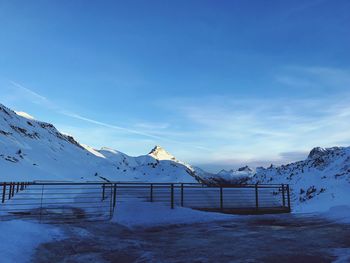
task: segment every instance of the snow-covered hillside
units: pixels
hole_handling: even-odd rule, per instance
[[[72,137],[61,133],[51,124],[35,120],[29,115],[22,112],[17,113],[0,104],[0,166],[1,170],[0,181],[58,180],[83,181],[109,180],[116,181],[189,182],[196,182],[194,171],[190,166],[179,161],[159,146],[155,147],[149,154],[137,157],[132,157],[113,149],[103,148],[99,151],[80,144]]]
[[[350,205],[350,147],[344,147],[322,148],[317,147],[312,150],[306,160],[276,167],[271,165],[269,168],[257,168],[256,173],[250,181],[251,183],[290,184],[292,191],[292,203],[295,211],[325,211],[334,206],[346,205]]]
[[[200,181],[211,184],[218,184],[222,185],[233,184],[243,184],[247,182],[255,173],[255,171],[249,167],[245,166],[237,169],[232,169],[228,171],[223,169],[219,172],[215,174],[206,172],[201,169],[195,166],[195,170],[198,177]]]

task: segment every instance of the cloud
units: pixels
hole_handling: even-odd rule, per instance
[[[46,97],[13,81],[10,81],[11,85],[21,92],[23,98],[27,99],[36,104],[38,104],[65,116],[86,122],[95,125],[101,126],[110,129],[121,131],[125,133],[130,134],[138,135],[142,137],[146,137],[154,140],[158,142],[160,141],[165,142],[187,146],[198,149],[203,150],[210,150],[205,147],[200,145],[196,145],[190,142],[177,140],[164,135],[180,135],[173,132],[164,132],[158,130],[169,128],[169,124],[150,124],[145,122],[143,123],[138,123],[132,126],[140,128],[138,129],[134,129],[104,122],[87,117],[77,113],[67,111],[55,104],[50,100]],[[154,133],[146,131],[151,129]]]
[[[138,121],[124,126],[101,121],[76,113],[63,110],[52,103],[45,97],[37,93],[19,86],[20,90],[24,91],[37,101],[63,115],[83,122],[88,126],[88,135],[83,129],[80,133],[86,144],[97,144],[94,142],[119,144],[126,149],[128,144],[132,147],[141,147],[142,143],[149,145],[160,142],[169,148],[179,158],[193,164],[229,168],[249,164],[253,166],[259,165],[280,164],[305,158],[310,150],[317,146],[328,147],[338,145],[346,146],[350,144],[350,94],[344,89],[350,82],[350,70],[322,67],[289,67],[273,77],[281,87],[288,86],[288,97],[267,97],[262,94],[250,97],[242,97],[230,95],[224,96],[171,98],[158,105],[163,111],[168,113],[171,118],[164,118],[165,122],[154,122],[146,120]],[[311,96],[306,96],[302,91],[311,88],[316,92]],[[74,133],[74,129],[69,129],[70,133]],[[76,128],[83,126],[79,123]]]
[[[206,142],[207,147],[212,147],[213,151],[204,159],[194,160],[198,162],[219,163],[223,161],[234,165],[241,159],[241,163],[257,163],[267,160],[277,163],[293,161],[304,158],[309,150],[316,146],[328,147],[345,143],[350,145],[350,114],[349,95],[343,94],[342,95],[308,99],[244,99],[240,100],[225,97],[213,99],[196,99],[183,104],[179,101],[175,104],[179,107],[173,110],[181,112],[184,118],[197,127],[196,137]]]
[[[275,75],[275,81],[296,90],[299,89],[311,89],[319,92],[330,91],[334,92],[335,91],[343,90],[350,86],[350,70],[346,69],[342,69],[336,68],[314,66],[312,67],[288,66],[279,73]]]
[[[12,81],[9,81],[11,85],[19,91],[21,91],[16,95],[19,95],[22,99],[29,100],[34,103],[42,105],[48,108],[52,109],[56,108],[53,103],[44,96],[43,96],[32,90],[27,88],[16,82],[11,80]]]
[[[123,131],[129,133],[135,134],[151,138],[161,140],[167,140],[167,139],[140,131],[127,128],[103,122],[88,118],[75,113],[71,113],[66,111],[60,111],[63,115],[87,122],[112,129]]]

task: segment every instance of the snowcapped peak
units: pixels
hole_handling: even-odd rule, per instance
[[[176,160],[176,158],[165,150],[165,149],[158,145],[152,149],[148,155],[149,155],[156,159],[161,160]]]
[[[27,119],[34,120],[35,118],[29,114],[25,112],[21,111],[15,111],[16,114]]]
[[[245,167],[238,168],[238,170],[236,171],[242,172],[246,171],[247,172],[252,172],[253,170],[248,166],[243,166]]]
[[[318,147],[314,147],[316,148],[313,148],[310,152],[308,156],[309,159],[314,159],[322,156],[328,151],[324,148]]]
[[[333,152],[344,149],[342,148],[344,147],[336,147],[328,148],[314,147],[310,152],[308,156],[309,159],[316,159],[321,157],[332,152]]]

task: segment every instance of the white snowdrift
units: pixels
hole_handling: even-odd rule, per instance
[[[218,213],[206,212],[199,211],[188,208],[176,207],[174,209],[170,209],[168,205],[160,203],[155,203],[143,202],[136,199],[132,201],[117,203],[117,207],[112,221],[114,222],[131,228],[136,227],[148,227],[174,225],[200,223],[215,221],[219,221],[232,220],[238,216]]]
[[[19,262],[23,263],[31,261],[31,257],[35,251],[35,248],[42,243],[63,239],[64,237],[63,233],[56,227],[49,225],[35,223],[24,221],[17,220],[0,222],[0,247],[1,263],[8,263]]]

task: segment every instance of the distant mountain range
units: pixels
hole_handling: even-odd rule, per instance
[[[16,113],[0,103],[0,164],[1,170],[0,181],[17,181],[50,180],[89,181],[103,180],[118,181],[167,182],[196,182],[194,168],[178,160],[158,145],[148,154],[136,157],[132,157],[116,150],[105,148],[97,150],[79,143],[72,137],[61,133],[51,124],[35,120],[24,112]]]
[[[189,183],[200,182],[208,184],[243,184],[247,183],[290,184],[292,191],[292,200],[296,210],[319,211],[335,205],[350,204],[350,147],[314,148],[306,160],[280,166],[261,167],[254,169],[247,166],[227,171],[223,170],[216,174],[210,173],[180,161],[160,146],[154,147],[148,154],[136,157],[132,157],[113,149],[105,148],[97,150],[85,145],[82,145],[71,136],[59,132],[52,124],[36,120],[26,113],[14,111],[0,104],[0,181],[64,180],[71,181],[128,181],[151,182],[185,182]]]

